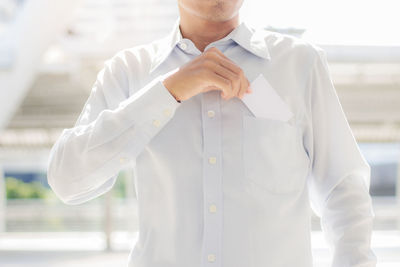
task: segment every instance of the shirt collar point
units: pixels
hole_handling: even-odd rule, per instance
[[[242,21],[239,26],[240,27],[237,32],[233,38],[237,43],[250,52],[262,58],[267,60],[271,60],[271,56],[265,39],[265,35],[261,34],[258,30],[253,29],[246,21]]]
[[[261,36],[249,25],[247,21],[241,20],[238,26],[234,30],[234,32],[229,34],[230,38],[247,50],[252,53],[266,60],[271,60],[271,56],[264,38],[260,38]],[[166,39],[167,41],[161,44],[168,44],[168,50],[162,47],[157,51],[161,53],[160,54],[152,65],[150,71],[151,72],[159,66],[168,56],[179,42],[183,40],[179,26],[180,24],[180,17],[178,16],[175,21],[171,32],[167,35]]]

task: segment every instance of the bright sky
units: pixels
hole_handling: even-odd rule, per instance
[[[400,0],[394,0],[296,0],[245,0],[241,10],[241,16],[254,25],[269,25],[279,27],[297,27],[307,29],[302,38],[321,44],[376,45],[400,45]]]

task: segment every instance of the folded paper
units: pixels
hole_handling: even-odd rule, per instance
[[[284,121],[288,121],[293,115],[293,114],[288,106],[276,92],[261,73],[257,78],[252,81],[250,86],[252,90],[252,93],[247,93],[244,95],[242,100],[254,115],[254,116],[263,118],[279,120]]]

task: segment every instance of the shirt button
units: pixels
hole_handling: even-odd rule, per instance
[[[169,108],[164,110],[164,114],[165,116],[169,116],[171,114],[171,110]]]
[[[214,262],[215,260],[215,255],[213,254],[208,254],[207,258],[209,262]]]
[[[211,164],[215,164],[216,162],[216,157],[209,157],[209,163]]]
[[[188,49],[187,48],[187,44],[183,42],[181,43],[180,44],[180,48],[184,50]]]
[[[153,123],[154,126],[159,127],[161,123],[160,122],[159,120],[154,120]]]
[[[215,213],[217,209],[216,205],[213,204],[209,206],[209,212],[214,213]]]
[[[215,112],[213,110],[209,110],[207,113],[208,115],[208,117],[214,117],[215,116]]]

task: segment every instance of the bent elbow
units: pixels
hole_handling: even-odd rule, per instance
[[[115,183],[118,175],[114,175],[105,181],[101,183],[90,186],[84,183],[68,181],[61,176],[55,176],[51,174],[48,177],[48,182],[51,188],[55,194],[64,204],[73,205],[78,205],[93,199],[103,194],[111,189]]]
[[[57,141],[51,149],[48,160],[47,167],[47,181],[50,187],[58,199],[59,198],[63,203],[71,205],[74,204],[80,204],[74,201],[74,196],[77,192],[73,189],[73,185],[72,180],[68,178],[69,173],[63,169],[67,168],[62,165],[62,159],[59,155],[63,152],[59,149]]]
[[[114,183],[117,177],[117,171],[113,168],[108,168],[100,164],[103,158],[97,159],[95,154],[87,154],[82,147],[85,146],[86,142],[77,142],[75,138],[70,140],[62,135],[50,150],[47,166],[47,178],[49,186],[55,194],[63,203],[71,205],[81,204],[94,198],[104,193],[110,189]]]
[[[118,174],[110,175],[108,178],[101,182],[98,181],[100,177],[93,178],[96,174],[87,175],[86,179],[77,179],[70,175],[69,171],[65,171],[57,164],[50,159],[48,167],[47,176],[48,183],[50,187],[54,193],[64,204],[73,205],[78,205],[93,199],[110,190],[113,186],[117,178]]]
[[[53,173],[50,171],[48,171],[47,176],[47,180],[50,187],[58,199],[59,199],[65,204],[72,205],[79,204],[82,202],[77,202],[74,196],[75,196],[77,192],[74,192],[73,188],[72,188],[70,183],[65,179],[63,179],[63,177]]]

